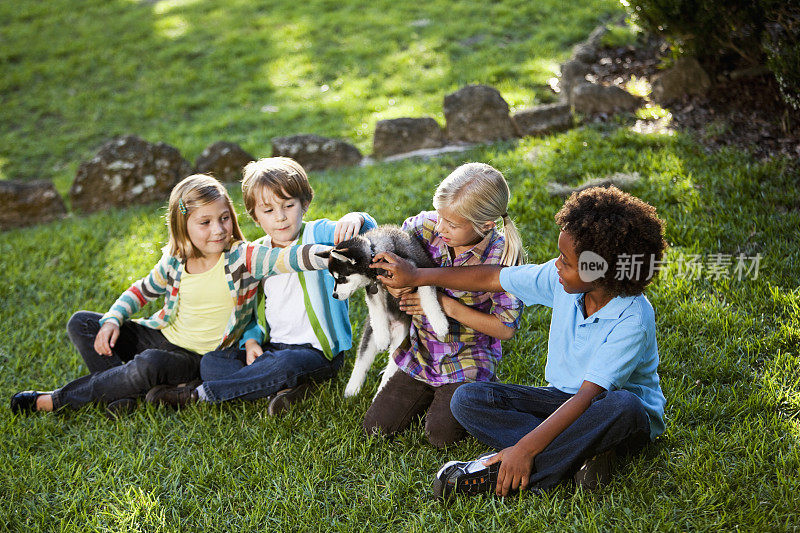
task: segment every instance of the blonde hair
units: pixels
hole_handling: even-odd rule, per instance
[[[506,237],[501,262],[504,266],[522,264],[524,252],[520,235],[513,221],[506,212],[511,194],[503,174],[488,164],[474,162],[461,165],[439,184],[433,198],[433,206],[437,209],[444,207],[452,209],[459,215],[470,221],[475,232],[483,238],[491,229],[485,226],[502,218],[502,228],[497,230]]]
[[[189,237],[187,229],[187,221],[193,210],[224,198],[231,215],[232,223],[232,240],[245,240],[239,226],[236,213],[226,189],[221,183],[211,176],[203,174],[195,174],[187,177],[180,182],[172,189],[169,200],[167,218],[169,241],[165,249],[171,255],[179,258],[183,261],[195,257],[202,257],[202,253],[194,246]]]
[[[314,193],[304,169],[297,161],[286,157],[269,157],[250,162],[245,166],[243,171],[242,190],[245,207],[251,218],[255,219],[255,208],[260,196],[265,188],[269,190],[278,197],[282,199],[298,198],[304,209],[307,209],[313,198]]]

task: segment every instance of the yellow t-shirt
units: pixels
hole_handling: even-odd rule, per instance
[[[234,308],[234,301],[228,286],[224,269],[224,253],[215,266],[203,273],[193,274],[184,271],[181,277],[175,318],[168,326],[161,330],[167,340],[176,345],[200,354],[204,354],[217,348],[221,341],[226,327]]]

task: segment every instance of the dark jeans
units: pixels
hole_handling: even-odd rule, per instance
[[[343,362],[343,352],[338,354],[333,360],[328,360],[321,351],[308,344],[298,345],[275,343],[268,343],[262,346],[264,353],[250,365],[246,365],[246,350],[234,348],[207,353],[203,358],[200,367],[203,380],[203,388],[209,401],[220,402],[238,398],[250,400],[266,397],[284,389],[292,388],[309,381],[320,382],[331,378],[336,375]]]
[[[450,401],[457,389],[466,383],[453,383],[435,387],[412,377],[398,369],[378,394],[365,415],[363,426],[368,435],[380,434],[391,437],[408,428],[412,421],[425,413],[425,432],[430,444],[440,448],[458,441],[466,437],[466,431],[453,416],[450,409]]]
[[[640,400],[632,393],[621,389],[599,394],[584,413],[535,457],[529,488],[544,490],[572,477],[586,459],[611,449],[624,454],[638,451],[649,442],[649,419]],[[512,446],[541,423],[572,396],[552,387],[534,387],[495,383],[469,383],[458,389],[452,398],[451,409],[456,419],[479,441],[498,450]]]
[[[200,355],[170,343],[160,331],[142,326],[127,320],[120,328],[120,333],[110,356],[99,355],[94,349],[94,340],[100,328],[99,320],[103,316],[95,312],[78,311],[70,319],[67,326],[68,335],[87,365],[91,375],[81,377],[54,391],[52,396],[54,409],[65,407],[77,409],[90,402],[96,401],[108,403],[123,398],[135,398],[145,395],[151,387],[161,384],[180,384],[199,378]]]

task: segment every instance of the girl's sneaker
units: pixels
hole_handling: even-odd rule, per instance
[[[437,473],[433,486],[434,496],[443,500],[454,493],[461,493],[469,495],[495,491],[500,462],[487,466],[482,463],[495,455],[491,453],[474,460],[465,462],[451,461],[444,464]]]

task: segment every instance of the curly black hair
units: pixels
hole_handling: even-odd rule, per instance
[[[658,217],[655,207],[613,186],[589,188],[572,194],[555,216],[556,223],[574,240],[578,257],[583,251],[591,251],[601,256],[609,264],[604,276],[592,282],[615,295],[630,296],[641,293],[656,275],[667,244],[663,237],[664,233],[663,221]]]

